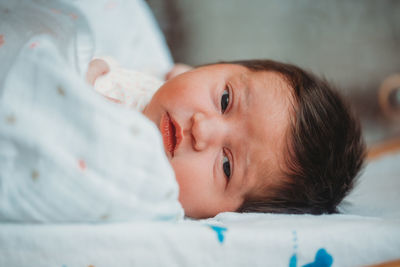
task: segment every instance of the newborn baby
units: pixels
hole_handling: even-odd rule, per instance
[[[180,188],[179,199],[187,216],[195,218],[210,217],[224,211],[241,211],[321,214],[336,212],[336,207],[352,187],[353,181],[362,165],[364,154],[364,148],[358,123],[339,96],[326,82],[295,66],[268,60],[241,61],[212,64],[192,69],[180,66],[177,75],[163,83],[143,74],[121,68],[111,58],[97,58],[90,63],[87,74],[87,80],[99,92],[111,100],[139,110],[158,126],[163,139],[165,152],[173,168]]]

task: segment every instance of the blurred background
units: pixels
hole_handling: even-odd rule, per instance
[[[376,144],[388,139],[400,137],[400,120],[398,114],[389,116],[383,112],[378,100],[379,89],[383,86],[400,87],[400,77],[395,75],[400,75],[400,1],[392,0],[337,0],[333,1],[309,0],[253,0],[249,1],[239,0],[147,0],[164,34],[175,61],[192,65],[196,65],[224,60],[267,58],[295,64],[322,76],[337,86],[350,101],[361,118],[366,140],[369,145]]]

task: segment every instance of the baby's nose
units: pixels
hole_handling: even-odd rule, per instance
[[[223,126],[221,121],[216,117],[210,116],[199,112],[192,115],[192,129],[193,145],[195,150],[200,151],[205,149],[210,146],[218,144],[219,141],[222,140],[223,130]]]

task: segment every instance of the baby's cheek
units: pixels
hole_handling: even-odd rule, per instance
[[[174,169],[177,181],[179,185],[179,200],[182,205],[184,209],[186,214],[189,214],[198,211],[204,203],[204,199],[207,199],[206,195],[208,190],[207,191],[206,185],[201,177],[201,173],[197,172],[190,165],[183,162],[178,162],[173,160],[171,163]]]
[[[188,192],[190,192],[193,184],[193,180],[192,182],[193,177],[190,172],[188,166],[185,166],[181,163],[177,162],[172,159],[171,163],[175,173],[176,179],[178,183],[180,192],[179,196],[182,197]]]

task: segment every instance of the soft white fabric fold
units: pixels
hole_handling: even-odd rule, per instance
[[[64,47],[60,43],[60,37],[50,30],[55,26],[38,30],[35,34],[26,39],[14,57],[6,57],[7,53],[24,39],[16,40],[13,25],[1,28],[4,41],[0,48],[0,55],[2,59],[0,93],[0,221],[35,222],[90,222],[146,220],[175,220],[183,217],[183,211],[178,201],[178,188],[173,171],[164,153],[160,134],[156,126],[139,112],[110,102],[92,90],[79,73],[79,40],[90,40],[90,38],[77,38],[73,31],[70,37],[65,39]],[[67,6],[61,3],[59,7],[36,6],[32,4],[24,7],[41,12],[41,16],[51,16],[42,20],[48,22],[52,20],[51,13],[65,18],[55,20],[55,24],[69,19],[78,21],[83,13],[69,13]],[[4,6],[3,3],[0,10],[2,19],[1,25],[7,25],[7,18],[18,18],[18,5]],[[85,24],[84,20],[66,26],[70,29]],[[30,24],[29,16],[24,23]]]

